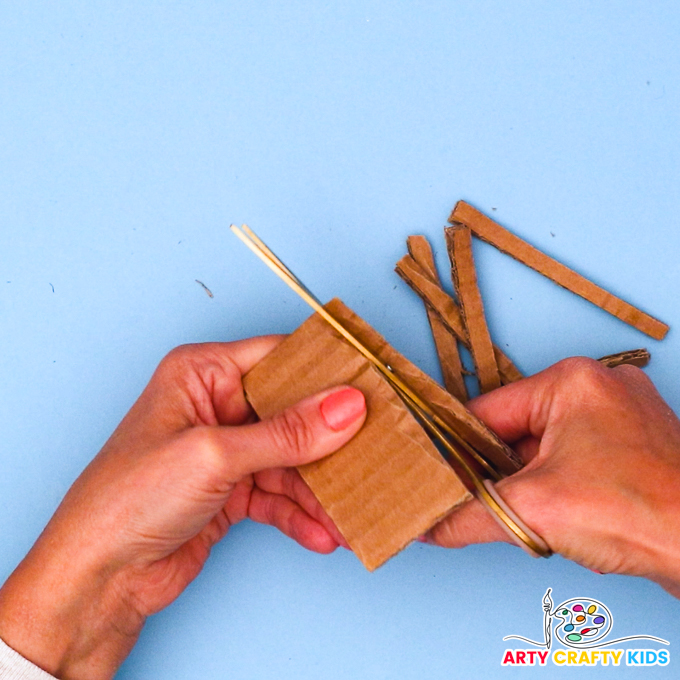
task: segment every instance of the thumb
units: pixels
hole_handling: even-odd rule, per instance
[[[507,535],[477,499],[471,499],[458,507],[428,531],[424,537],[424,541],[438,546],[450,548],[461,548],[471,544],[501,541],[511,542]]]
[[[317,460],[337,450],[351,439],[363,425],[366,417],[365,397],[360,390],[346,386],[338,386],[324,391],[301,401],[269,419],[249,425],[217,428],[221,446],[229,461],[229,467],[235,480],[248,474],[268,468],[296,466]]]

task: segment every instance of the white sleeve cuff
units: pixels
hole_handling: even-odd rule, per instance
[[[0,640],[0,680],[55,680],[54,677],[33,664]]]

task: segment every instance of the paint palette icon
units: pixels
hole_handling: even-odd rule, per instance
[[[555,634],[560,641],[567,646],[574,647],[589,646],[603,639],[608,633],[612,626],[613,618],[608,608],[602,603],[596,600],[587,600],[579,598],[573,598],[562,603],[556,607],[553,614],[556,620]]]

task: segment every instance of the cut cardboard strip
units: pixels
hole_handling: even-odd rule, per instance
[[[454,507],[472,496],[436,448],[393,389],[368,360],[352,347],[318,314],[314,314],[244,377],[244,386],[248,400],[261,418],[267,418],[305,397],[332,386],[348,384],[360,389],[367,399],[367,422],[351,441],[331,456],[299,468],[302,476],[356,554],[369,571],[375,569],[417,537],[423,534]],[[336,319],[342,302],[335,301],[330,306]]]
[[[494,345],[494,352],[500,375],[502,384],[505,385],[521,380],[524,376],[515,365],[512,361],[501,349]]]
[[[484,307],[478,285],[472,250],[472,242],[470,229],[463,225],[455,225],[444,230],[451,265],[452,275],[455,291],[459,301],[461,315],[465,325],[470,345],[470,351],[476,368],[481,394],[486,393],[501,387],[501,381],[491,339],[484,312]]]
[[[630,350],[617,353],[599,358],[598,361],[605,366],[612,368],[622,365],[630,365],[642,368],[648,365],[651,358],[650,352],[643,348],[642,349]]]
[[[458,347],[457,338],[451,334],[437,314],[429,305],[424,304],[427,314],[439,360],[445,387],[450,393],[460,401],[464,403],[468,401],[469,397],[463,376],[463,368]],[[425,236],[419,235],[412,235],[407,238],[407,248],[412,258],[422,267],[433,283],[441,286],[432,250],[430,245]]]
[[[651,337],[660,340],[664,338],[669,329],[668,325],[619,298],[522,240],[464,201],[459,201],[450,215],[449,222],[460,222],[468,226],[475,235],[563,287],[580,296]]]
[[[411,256],[407,254],[396,265],[395,270],[399,275],[439,317],[447,328],[453,334],[469,349],[470,343],[458,305],[441,287],[431,281],[424,270],[415,261]],[[502,383],[507,384],[520,380],[524,376],[514,364],[500,348],[494,345],[494,352]]]

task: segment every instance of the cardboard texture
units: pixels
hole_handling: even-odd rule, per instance
[[[423,300],[439,317],[447,328],[453,334],[469,349],[470,343],[458,305],[441,287],[430,280],[425,272],[410,255],[406,255],[395,265],[395,270],[399,275]],[[507,384],[520,380],[523,376],[514,364],[500,348],[494,345],[494,352],[502,383]]]
[[[451,334],[434,310],[429,305],[424,304],[427,314],[439,360],[445,387],[456,398],[463,403],[467,402],[469,398],[463,375],[463,369],[456,337]],[[433,283],[441,286],[431,246],[425,237],[421,235],[412,235],[407,238],[407,247],[410,255],[422,268]]]
[[[340,384],[350,384],[362,390],[367,400],[368,415],[365,426],[347,445],[327,458],[299,468],[303,477],[366,568],[372,571],[427,530],[454,507],[471,496],[389,384],[365,358],[315,313],[244,377],[244,387],[250,403],[261,418],[266,418],[320,390]],[[460,403],[396,351],[373,329],[336,298],[325,306],[328,311],[431,405],[442,418],[509,475],[521,466],[518,457]]]
[[[351,384],[366,395],[368,414],[364,427],[349,443],[336,453],[322,460],[299,468],[303,477],[366,568],[372,571],[428,529],[454,507],[472,497],[389,384],[363,356],[346,342],[318,315],[314,315],[245,377],[244,386],[249,400],[260,417],[267,418],[313,393],[338,384]]]
[[[459,301],[461,315],[468,335],[471,354],[476,368],[481,394],[500,388],[501,381],[492,343],[485,316],[483,302],[478,285],[472,250],[472,242],[470,229],[463,225],[455,225],[444,230],[451,265],[452,275],[455,291]]]
[[[604,365],[611,368],[622,365],[630,365],[642,368],[648,365],[651,358],[650,353],[644,348],[642,349],[630,350],[621,352],[614,354],[601,357],[598,361]]]
[[[449,222],[459,222],[468,226],[475,235],[543,275],[559,285],[580,296],[651,337],[658,340],[663,339],[669,329],[669,326],[610,293],[554,259],[530,245],[495,222],[464,201],[459,201],[450,215]]]

